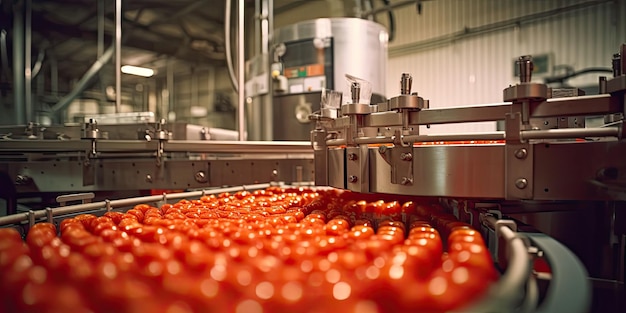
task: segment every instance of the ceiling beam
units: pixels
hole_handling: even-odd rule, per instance
[[[125,24],[133,28],[137,28],[141,31],[148,32],[161,38],[157,41],[150,40],[140,34],[130,31],[124,33],[124,46],[145,50],[173,57],[179,58],[186,61],[197,63],[197,62],[210,63],[217,65],[223,65],[222,52],[215,52],[212,53],[195,50],[185,44],[184,38],[170,36],[153,31],[146,27],[131,21],[125,20]],[[45,16],[39,16],[32,18],[37,23],[33,23],[33,32],[40,33],[43,38],[48,38],[52,41],[58,41],[71,38],[82,40],[95,45],[97,41],[97,32],[84,30],[74,26],[65,25],[52,21],[46,19]],[[105,42],[112,42],[112,36],[105,33]]]

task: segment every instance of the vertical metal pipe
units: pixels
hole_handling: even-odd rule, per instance
[[[56,97],[58,94],[59,87],[58,86],[58,65],[56,56],[52,52],[50,55],[50,72],[51,88],[52,96]]]
[[[24,75],[25,89],[24,93],[25,97],[24,105],[25,111],[25,122],[28,123],[33,121],[32,85],[32,31],[31,27],[32,15],[32,0],[26,0],[25,11],[25,32],[24,55],[25,59],[24,66]]]
[[[115,96],[116,94],[115,103],[116,113],[120,113],[121,109],[121,50],[121,28],[122,0],[116,0],[115,5],[115,69]]]
[[[265,39],[263,44],[263,52],[269,65],[272,63],[272,58],[269,47],[273,36],[273,17],[274,7],[273,0],[263,0],[265,5],[267,8],[265,24],[266,28]],[[269,93],[263,96],[264,102],[263,114],[264,116],[264,125],[265,123],[263,138],[265,140],[273,140],[274,137],[273,132],[273,95],[272,90],[274,88],[268,87]],[[272,86],[272,81],[268,72],[267,81],[267,86]]]
[[[269,3],[273,1],[270,0],[262,0],[261,18],[260,20],[261,30],[261,41],[260,43],[261,47],[260,52],[264,55],[268,53],[269,45],[269,36],[270,32],[269,27]]]
[[[191,71],[191,107],[196,106],[198,106],[199,100],[198,101],[199,96],[198,79],[198,74],[196,70],[192,67]]]
[[[97,56],[99,59],[102,55],[104,51],[104,13],[105,8],[104,4],[104,0],[98,0],[97,19]]]
[[[215,93],[215,68],[211,65],[208,70],[208,103],[213,103],[214,106],[215,101],[213,101]],[[211,110],[211,111],[215,111],[215,105]]]
[[[98,0],[97,7],[97,58],[100,59],[104,53],[104,38],[105,16],[105,0]],[[99,83],[101,95],[100,100],[100,105],[104,105],[108,102],[107,98],[106,85],[103,78],[103,71],[98,73],[100,79]]]
[[[244,52],[244,0],[238,0],[238,6],[237,41],[238,45],[237,50],[237,60],[238,66],[237,70],[238,74],[238,122],[238,132],[239,140],[242,141],[245,139],[245,120],[244,122],[245,115],[244,108],[245,110],[244,66],[245,59]]]
[[[268,39],[271,40],[273,35],[273,13],[274,9],[273,0],[267,0],[268,2]]]
[[[256,129],[253,131],[258,131],[259,135],[256,137],[260,140],[272,140],[273,125],[272,122],[272,101],[271,88],[268,87],[268,92],[256,96],[254,104],[253,103],[254,111],[247,114],[246,117],[252,117],[253,123],[248,123],[247,125],[254,124]],[[260,21],[260,34],[261,38],[260,45],[260,55],[263,59],[263,63],[265,67],[264,76],[266,86],[272,86],[269,70],[269,64],[271,64],[272,60],[268,53],[269,49],[269,26],[268,18],[270,13],[269,6],[270,8],[269,0],[261,0]]]
[[[254,48],[254,55],[259,54],[257,53],[262,53],[261,38],[262,37],[261,32],[261,24],[263,20],[263,11],[261,5],[262,7],[261,1],[263,0],[255,0],[255,14],[253,18],[254,24],[254,33],[255,37]]]
[[[18,125],[26,124],[24,106],[24,25],[24,13],[22,0],[14,4],[13,11],[14,20],[13,31],[13,65],[14,87],[14,109],[15,123]]]
[[[174,111],[174,65],[172,60],[168,58],[167,63],[166,86],[168,92],[168,96],[167,107],[164,111],[164,118],[169,118],[169,112]]]

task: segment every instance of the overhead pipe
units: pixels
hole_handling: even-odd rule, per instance
[[[59,87],[58,86],[58,77],[59,79],[58,70],[58,62],[54,53],[51,53],[49,58],[50,62],[50,73],[51,91],[53,96],[56,97],[58,96]]]
[[[389,3],[385,2],[385,6],[379,8],[366,11],[360,13],[360,18],[367,18],[376,14],[384,12],[389,12],[395,9],[401,8],[410,5],[416,5],[419,14],[421,11],[421,2],[429,0],[405,0],[397,2]]]
[[[107,49],[104,53],[88,70],[81,78],[77,83],[73,90],[56,103],[50,110],[53,114],[64,109],[78,96],[87,88],[90,81],[102,68],[105,64],[109,62],[113,55],[115,49],[114,45]]]
[[[32,75],[32,79],[36,78],[38,74],[39,74],[43,64],[43,62],[45,58],[46,52],[46,50],[43,46],[39,51],[37,59],[34,65],[33,66],[31,73]]]
[[[14,88],[14,122],[18,125],[22,125],[26,124],[24,102],[25,87],[24,84],[24,67],[25,63],[24,58],[24,12],[22,2],[20,1],[14,5],[13,17],[14,15],[13,36],[13,66]]]

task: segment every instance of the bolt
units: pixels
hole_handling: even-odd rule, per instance
[[[408,177],[402,177],[401,184],[404,185],[408,185],[413,183],[413,179]]]
[[[352,153],[348,154],[348,159],[352,161],[354,161],[358,159],[357,155],[355,153]]]
[[[207,178],[205,173],[202,171],[197,171],[194,176],[195,180],[199,183],[205,183],[207,182]]]
[[[353,175],[350,175],[348,179],[350,183],[356,183],[358,181],[358,177]]]
[[[524,178],[520,178],[515,181],[515,186],[519,189],[523,189],[527,187],[528,183],[527,179]]]
[[[385,154],[388,148],[387,146],[383,145],[381,146],[379,146],[378,150],[380,154]]]
[[[18,185],[25,185],[29,184],[32,180],[29,176],[23,175],[17,175],[15,180],[15,184]]]
[[[410,153],[402,153],[400,157],[401,159],[402,160],[407,161],[411,161],[412,159],[412,154]]]
[[[403,95],[407,95],[411,93],[412,82],[412,78],[410,74],[408,73],[403,73],[401,77],[401,83],[400,81],[401,89],[400,94]]]
[[[525,159],[527,157],[528,153],[526,149],[524,148],[520,148],[515,151],[515,157],[519,159]]]
[[[147,174],[145,178],[145,181],[149,183],[152,183],[153,181],[152,176],[149,174]]]

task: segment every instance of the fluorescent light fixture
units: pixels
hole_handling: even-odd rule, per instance
[[[149,68],[140,67],[128,65],[125,65],[121,67],[121,71],[122,73],[134,75],[146,77],[150,77],[154,74],[154,70]]]

